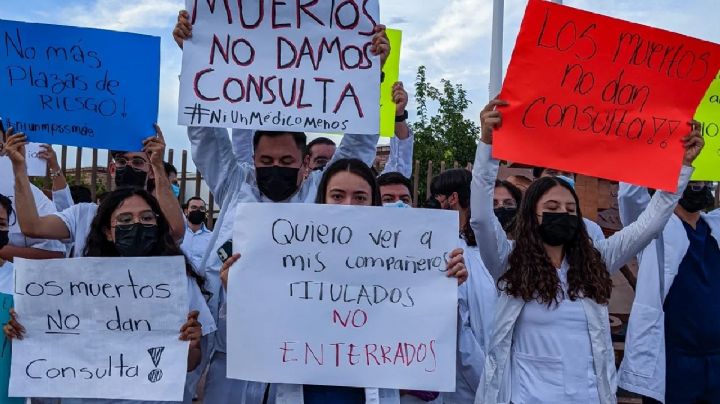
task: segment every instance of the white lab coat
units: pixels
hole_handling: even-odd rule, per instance
[[[635,297],[631,311],[625,345],[625,355],[619,370],[619,386],[626,390],[664,402],[666,375],[665,336],[663,303],[671,287],[690,245],[686,232],[681,220],[674,214],[668,222],[661,236],[650,244],[638,257],[639,269]],[[621,183],[618,196],[621,221],[626,226],[634,221],[646,208],[650,201],[650,196],[645,188]],[[702,218],[707,222],[716,241],[720,241],[720,209],[710,214],[701,214]]]
[[[226,129],[212,128],[188,127],[188,134],[192,147],[192,157],[199,170],[203,175],[215,198],[223,209],[216,223],[211,242],[201,265],[205,269],[207,288],[214,294],[209,303],[218,320],[218,330],[210,344],[210,351],[225,352],[225,321],[219,317],[223,297],[219,274],[221,263],[216,252],[226,241],[232,239],[235,209],[240,203],[253,202],[273,202],[259,192],[255,177],[254,165],[238,161]],[[330,163],[343,158],[357,158],[370,165],[374,162],[378,135],[367,135],[345,134]],[[224,372],[213,372],[214,352],[210,352],[210,371],[207,376],[206,388],[206,400],[211,400],[213,392],[207,390],[208,386],[218,386],[221,391],[228,382],[234,388],[246,390],[237,394],[233,391],[232,397],[242,396],[248,404],[262,402],[262,394],[265,390],[264,384],[251,382],[234,381],[225,378]],[[316,170],[305,180],[298,191],[284,203],[314,203],[322,172]],[[288,403],[302,404],[302,385],[277,384],[271,390],[270,401],[280,404]],[[399,395],[398,390],[366,389],[367,403],[382,404],[399,404]],[[223,404],[221,399],[212,403]]]
[[[492,210],[492,199],[499,166],[499,162],[491,158],[491,146],[480,143],[477,150],[471,192],[471,224],[478,240],[485,240],[479,246],[483,261],[494,278],[498,279],[507,269],[507,260],[514,246],[508,239]],[[523,300],[501,293],[497,304],[493,336],[475,402],[479,404],[508,403],[511,396],[511,374],[510,370],[512,339],[515,324],[525,304]],[[618,270],[659,235],[670,217],[682,194],[676,193],[658,192],[647,209],[634,224],[595,245],[610,273]],[[590,299],[581,299],[587,319],[600,403],[616,403],[616,375],[607,306],[600,305]],[[692,167],[683,167],[679,180],[679,189],[684,190],[693,171]]]
[[[492,328],[494,321],[495,306],[498,298],[498,290],[492,277],[484,266],[477,247],[470,247],[462,241],[463,254],[469,275],[467,281],[458,288],[458,305],[459,309],[456,384],[456,392],[448,393],[442,393],[438,400],[445,404],[464,404],[473,402],[483,369],[488,345],[492,334]]]

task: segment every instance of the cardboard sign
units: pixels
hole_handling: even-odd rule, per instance
[[[3,334],[0,338],[2,342],[0,349],[0,397],[3,397],[3,403],[12,404],[22,404],[26,401],[22,398],[9,398],[8,393],[8,385],[10,376],[12,345],[10,340]],[[13,299],[11,295],[0,293],[0,301],[2,304],[0,308],[0,326],[4,326],[10,320],[9,311],[13,306]]]
[[[311,132],[377,134],[379,129],[380,58],[370,51],[374,27],[379,20],[378,0],[302,2],[272,0],[223,2],[188,0],[186,4],[193,24],[193,36],[184,45],[178,116],[179,125],[226,127],[265,130],[306,131]]]
[[[399,79],[400,57],[402,42],[402,31],[393,29],[386,29],[391,48],[391,52],[383,68],[384,80],[381,84],[380,118],[381,122],[380,127],[380,135],[383,137],[393,137],[395,134],[395,127],[396,105],[393,101],[392,92],[393,86]]]
[[[0,111],[6,128],[14,127],[17,132],[24,132],[32,142],[132,151],[142,150],[142,139],[155,134],[153,123],[157,122],[159,90],[160,39],[156,37],[94,29],[0,20],[0,74]]]
[[[701,103],[696,112],[695,119],[702,123],[702,132],[705,143],[705,147],[694,163],[695,170],[692,179],[698,181],[720,181],[720,72],[715,80],[714,80],[703,98]]]
[[[36,261],[17,259],[15,263],[15,309],[26,332],[25,339],[13,342],[10,396],[31,397],[89,398],[176,401],[182,401],[186,374],[189,342],[179,341],[180,328],[185,323],[188,312],[187,280],[183,257],[157,257],[153,258],[85,258]]]
[[[683,157],[682,138],[690,132],[689,122],[708,87],[720,68],[720,46],[678,34],[603,16],[540,0],[530,0],[528,5],[500,97],[511,104],[503,110],[503,125],[494,138],[494,158],[558,169],[675,192]]]
[[[29,143],[26,147],[26,159],[27,171],[29,176],[45,176],[47,171],[47,162],[43,159],[39,158],[38,154],[42,151],[41,144],[37,143]],[[14,181],[13,175],[5,175],[5,173],[13,173],[12,164],[8,158],[0,155],[0,171],[5,177],[9,177],[10,181]]]
[[[230,271],[227,313],[228,377],[261,382],[408,389],[436,391],[455,391],[457,296],[457,281],[446,276],[446,257],[457,245],[458,213],[446,211],[341,206],[337,205],[289,204],[280,209],[271,204],[245,204],[239,206],[232,249],[243,256]]]

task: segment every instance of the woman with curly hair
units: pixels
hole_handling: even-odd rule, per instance
[[[542,178],[533,183],[526,192],[516,217],[514,233],[511,242],[493,212],[493,194],[499,163],[491,158],[492,131],[501,125],[502,117],[499,108],[508,104],[494,99],[481,113],[482,139],[478,146],[473,173],[471,201],[471,224],[476,234],[482,258],[501,292],[496,308],[494,331],[475,402],[484,404],[503,403],[616,403],[616,378],[607,307],[612,289],[611,275],[639,252],[662,231],[680,197],[680,193],[657,192],[647,209],[636,222],[607,239],[593,245],[583,222],[578,197],[569,183],[557,178]],[[703,141],[698,131],[694,130],[683,139],[685,150],[682,170],[679,180],[679,189],[684,190],[692,171],[692,163],[702,149]]]

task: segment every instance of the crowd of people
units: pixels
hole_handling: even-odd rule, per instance
[[[221,209],[212,229],[205,226],[210,213],[204,200],[196,196],[178,203],[177,170],[163,160],[166,145],[161,131],[145,140],[141,152],[111,151],[110,172],[116,189],[95,200],[83,190],[69,188],[50,145],[40,155],[47,160],[52,183],[52,200],[29,181],[25,158],[26,136],[9,128],[2,134],[3,155],[11,159],[14,177],[14,202],[0,194],[0,292],[12,293],[13,259],[62,259],[66,257],[122,257],[185,255],[189,302],[187,320],[177,334],[190,343],[184,401],[189,404],[197,395],[199,381],[204,378],[203,401],[208,404],[263,403],[447,403],[615,403],[618,386],[645,397],[646,403],[720,403],[720,210],[706,212],[714,206],[713,183],[691,182],[692,164],[704,145],[697,122],[691,121],[684,142],[684,158],[676,192],[656,191],[621,183],[619,205],[624,228],[607,238],[597,224],[583,217],[572,173],[543,168],[534,169],[535,178],[498,179],[499,162],[492,158],[493,134],[502,125],[504,101],[492,100],[479,116],[482,132],[472,170],[453,169],[442,172],[428,184],[432,197],[427,203],[414,200],[411,177],[414,137],[406,121],[407,94],[399,82],[392,88],[397,117],[390,155],[382,174],[373,171],[378,136],[345,133],[339,145],[324,137],[308,142],[305,133],[188,127],[193,159]],[[232,250],[235,207],[247,202],[276,203],[310,203],[407,208],[417,206],[458,211],[458,248],[449,255],[446,273],[459,281],[456,390],[449,393],[332,386],[269,384],[227,378],[226,287],[231,268],[244,252]],[[613,289],[611,275],[637,256],[639,265],[637,292],[631,312],[622,366],[616,369],[607,308]],[[377,26],[370,51],[384,62],[391,50],[383,26]],[[9,339],[23,339],[22,314],[11,310],[11,320],[2,328]],[[179,46],[193,34],[187,13],[181,12],[173,34]],[[130,401],[89,399],[32,399],[39,403],[125,403]]]

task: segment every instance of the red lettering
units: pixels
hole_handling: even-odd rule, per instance
[[[364,114],[361,106],[360,101],[351,83],[348,83],[344,89],[343,93],[335,107],[333,113],[337,114],[343,103],[346,98],[352,97],[354,101],[360,118],[364,118]]]
[[[209,68],[201,71],[196,74],[195,77],[193,86],[194,86],[195,95],[200,99],[206,101],[216,101],[220,99],[220,97],[208,97],[203,94],[200,90],[200,81],[203,76],[208,73],[214,72],[215,69]]]
[[[297,14],[296,12],[297,20],[297,28],[301,28],[301,12],[305,14],[316,21],[316,22],[322,26],[326,26],[321,19],[320,19],[314,14],[307,9],[314,6],[320,1],[318,0],[312,0],[308,3],[302,4],[301,0],[297,0]]]
[[[377,344],[369,344],[365,346],[366,358],[366,362],[369,367],[370,365],[370,359],[371,355],[377,365],[379,366],[380,364],[375,354],[375,351],[376,353],[378,347]],[[369,350],[370,347],[373,347],[372,351]]]
[[[287,357],[287,353],[295,350],[293,349],[288,348],[288,344],[295,344],[295,342],[284,342],[282,347],[279,349],[283,352],[282,357],[282,362],[284,363],[291,362],[295,362],[298,360],[296,359],[292,359],[288,360]]]
[[[309,344],[305,342],[305,364],[307,365],[309,361],[309,355],[307,354],[310,354],[318,365],[323,365],[324,361],[324,344],[320,344],[320,358],[318,358],[315,354],[315,352],[311,349]]]
[[[272,0],[272,7],[271,11],[272,15],[272,28],[275,29],[292,27],[290,23],[278,23],[277,20],[277,6],[280,5],[284,5],[288,4],[284,1],[278,0]]]
[[[384,364],[388,363],[392,363],[392,361],[388,356],[392,349],[390,346],[382,345],[381,346],[381,356]]]
[[[358,354],[353,354],[353,352],[356,347],[354,344],[349,344],[349,348],[348,357],[350,365],[353,366],[357,365],[360,362],[356,360],[354,362],[353,359],[354,358],[361,356]]]

